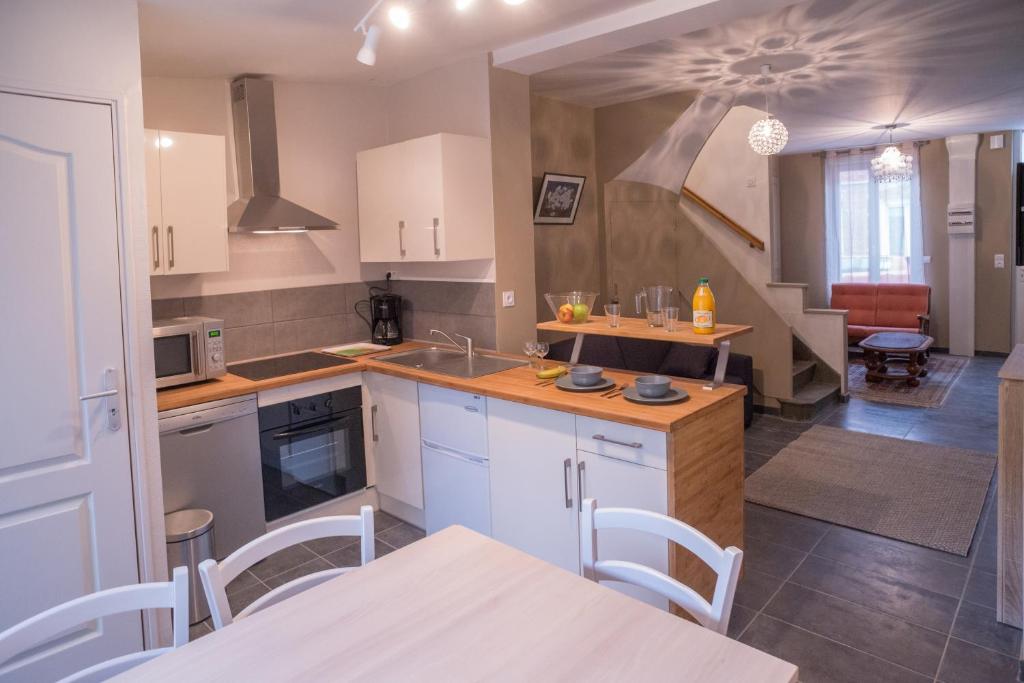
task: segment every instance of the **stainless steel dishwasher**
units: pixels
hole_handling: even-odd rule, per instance
[[[242,545],[266,532],[256,395],[250,395],[201,404],[158,413],[165,513],[187,508],[203,508],[213,512],[215,556],[221,560]]]

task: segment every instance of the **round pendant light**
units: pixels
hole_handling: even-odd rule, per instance
[[[769,113],[766,117],[754,123],[748,134],[748,142],[751,148],[759,155],[768,156],[779,154],[785,147],[788,142],[788,131],[783,123]],[[769,109],[766,86],[771,68],[768,64],[761,66],[762,82],[765,100],[765,110]]]
[[[913,174],[913,156],[904,153],[893,142],[893,130],[898,126],[894,124],[885,127],[889,130],[889,144],[878,157],[872,158],[871,163],[872,173],[875,180],[880,183],[890,183],[903,182],[910,179]]]

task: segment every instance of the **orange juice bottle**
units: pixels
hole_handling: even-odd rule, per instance
[[[716,321],[716,309],[714,296],[708,284],[708,278],[700,278],[692,302],[694,332],[698,334],[714,334]]]

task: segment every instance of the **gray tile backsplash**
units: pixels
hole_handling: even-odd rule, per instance
[[[370,331],[366,323],[354,313],[355,302],[369,298],[368,285],[384,286],[384,282],[352,283],[158,300],[152,302],[154,320],[193,314],[225,319],[226,358],[229,363],[259,357],[369,339]],[[430,339],[429,330],[435,328],[472,337],[479,348],[495,348],[496,332],[493,283],[422,281],[393,281],[391,290],[403,297],[403,332],[406,339]]]

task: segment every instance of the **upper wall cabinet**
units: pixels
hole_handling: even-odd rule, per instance
[[[494,224],[490,143],[487,139],[443,133],[360,152],[357,156],[360,245],[361,261],[366,262],[419,262],[485,259],[494,257]]]
[[[146,145],[147,209],[151,256],[150,264],[151,274],[181,274],[224,271],[228,270],[228,251],[225,140],[223,136],[166,131],[146,130]]]

